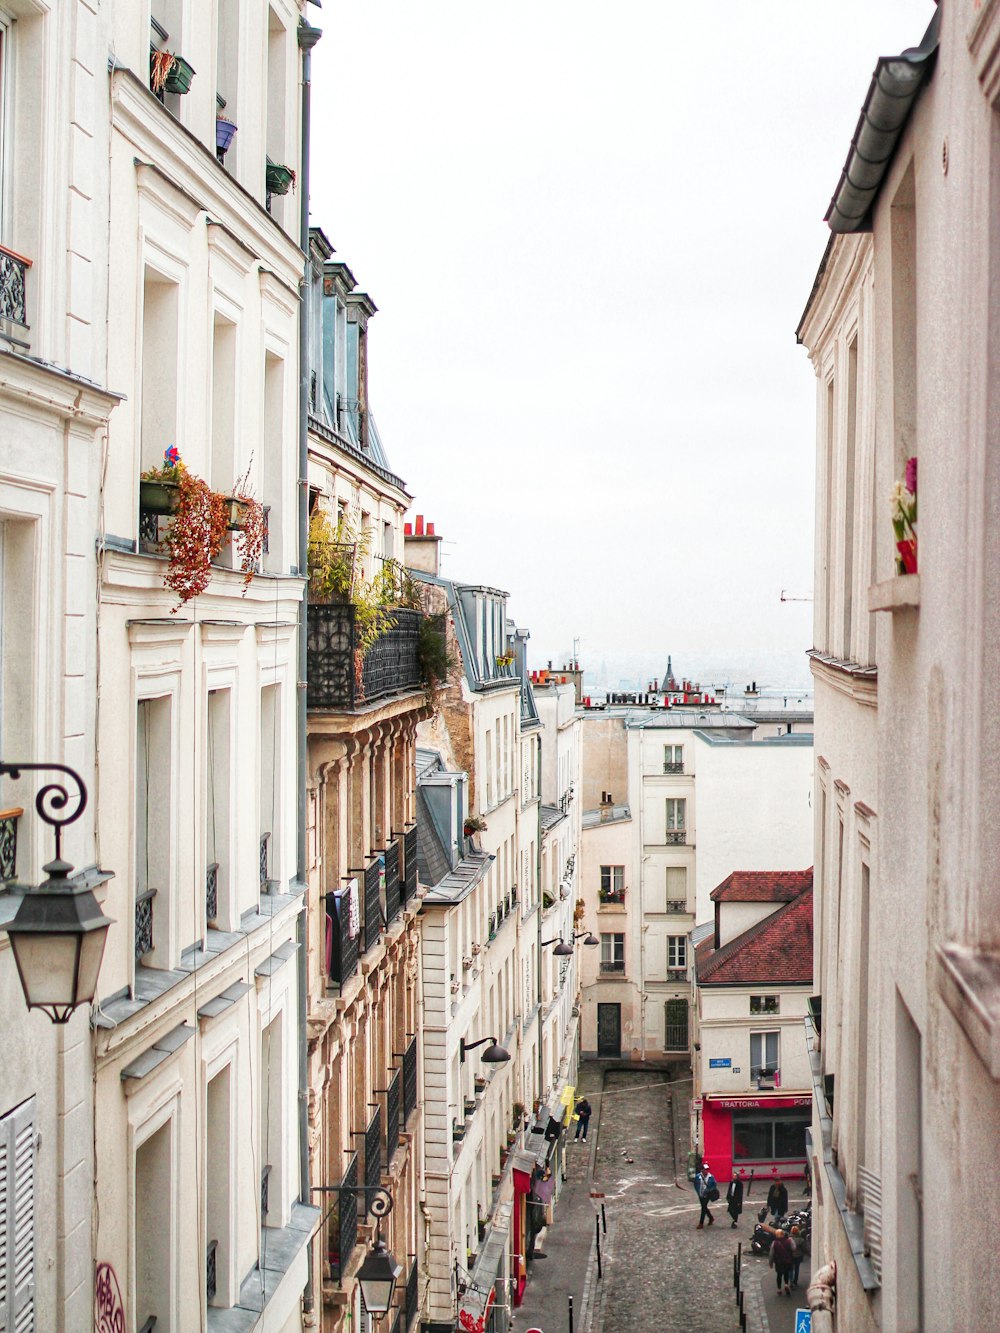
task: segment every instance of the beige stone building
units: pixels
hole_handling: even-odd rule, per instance
[[[879,59],[828,219],[833,233],[798,331],[817,376],[816,618],[813,663],[816,686],[816,984],[822,1012],[809,1031],[813,1065],[814,1263],[836,1259],[836,1328],[950,1331],[982,1322],[982,1295],[998,1278],[997,1249],[969,1247],[962,1218],[975,1198],[975,1231],[992,1236],[1000,1223],[1000,1205],[981,1175],[996,1158],[1000,1105],[996,1037],[1000,1022],[995,797],[998,787],[995,610],[1000,561],[993,520],[998,490],[995,352],[998,321],[996,199],[1000,5],[943,2],[923,38],[899,57]],[[909,459],[917,458],[916,572],[899,571],[889,498]]]

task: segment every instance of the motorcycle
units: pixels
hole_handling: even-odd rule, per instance
[[[789,1234],[793,1225],[799,1228],[799,1239],[807,1256],[811,1251],[811,1203],[778,1219],[775,1227],[765,1223],[766,1209],[762,1210],[751,1237],[750,1246],[752,1252],[759,1255],[769,1253],[776,1231],[781,1230]]]

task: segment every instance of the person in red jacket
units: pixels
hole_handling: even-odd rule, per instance
[[[790,1295],[791,1270],[794,1262],[792,1247],[786,1233],[779,1228],[775,1233],[775,1237],[770,1250],[769,1262],[775,1271],[778,1294]]]

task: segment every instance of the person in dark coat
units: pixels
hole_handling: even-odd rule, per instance
[[[727,1210],[732,1220],[731,1227],[736,1227],[743,1208],[743,1197],[744,1187],[742,1179],[732,1178],[727,1191]]]
[[[575,1139],[586,1142],[590,1117],[592,1113],[591,1103],[584,1097],[577,1102],[576,1107],[576,1113],[578,1117]]]
[[[767,1209],[774,1222],[787,1215],[788,1207],[788,1193],[783,1181],[774,1181],[769,1190],[767,1198]]]
[[[769,1256],[769,1263],[775,1270],[778,1294],[790,1295],[791,1288],[790,1284],[793,1261],[792,1247],[788,1238],[783,1230],[778,1229],[775,1233]]]

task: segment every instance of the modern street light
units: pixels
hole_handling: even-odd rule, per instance
[[[48,877],[36,887],[27,885],[16,915],[6,926],[28,1009],[39,1007],[57,1024],[64,1024],[79,1005],[93,1002],[110,921],[105,917],[89,886],[70,881],[72,866],[61,857],[61,829],[79,818],[88,802],[84,780],[72,769],[60,764],[0,763],[0,774],[17,780],[23,771],[57,771],[67,774],[78,788],[78,801],[69,816],[54,813],[65,809],[71,798],[65,786],[55,782],[46,784],[36,795],[35,808],[40,818],[55,830],[55,858],[43,867]]]
[[[468,1044],[464,1039],[460,1039],[460,1062],[465,1063],[466,1052],[475,1049],[480,1046],[487,1045],[487,1049],[482,1054],[480,1058],[485,1063],[502,1063],[510,1060],[510,1053],[498,1044],[496,1037],[489,1036]]]

